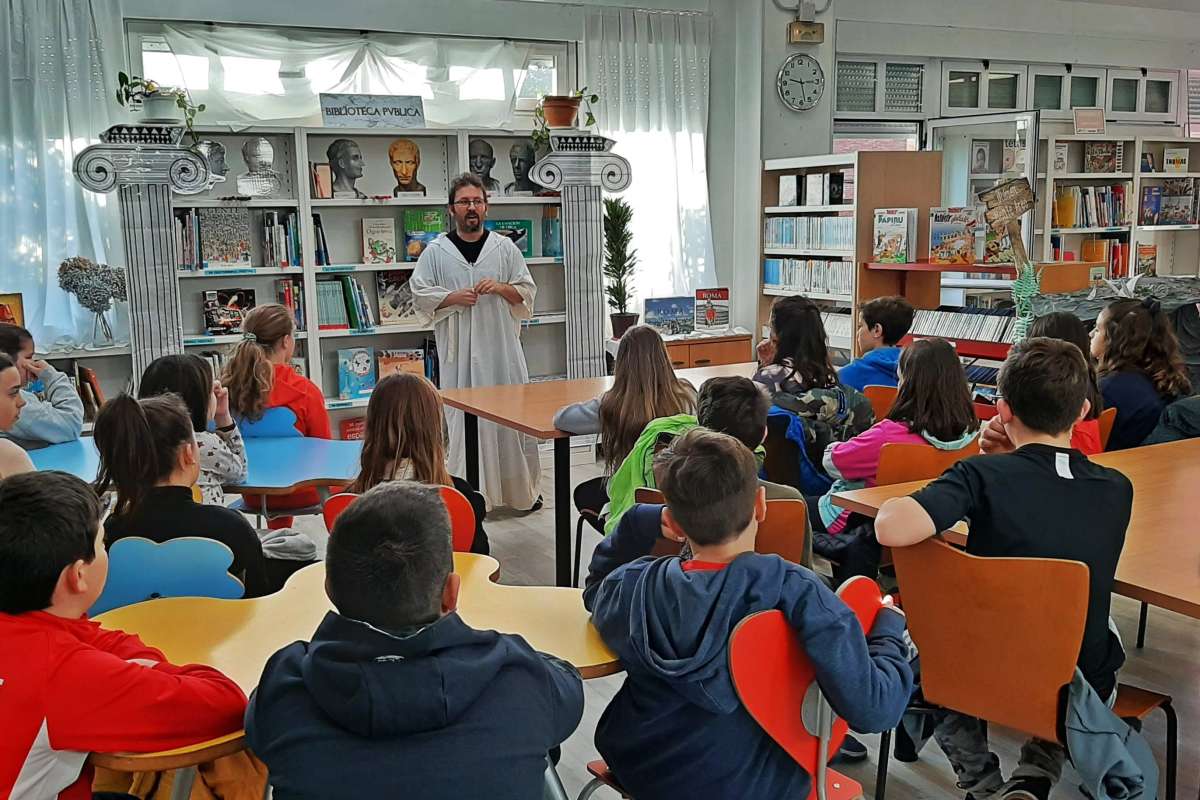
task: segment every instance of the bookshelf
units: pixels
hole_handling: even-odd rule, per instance
[[[1200,276],[1200,228],[1196,198],[1200,188],[1200,153],[1200,140],[1193,139],[1146,136],[1138,139],[1139,167],[1144,159],[1152,160],[1153,169],[1137,172],[1135,176],[1135,194],[1138,203],[1132,232],[1133,250],[1130,274],[1136,274],[1140,271],[1137,259],[1140,248],[1154,247],[1156,271],[1159,276]],[[1191,184],[1190,217],[1184,221],[1155,221],[1146,219],[1142,210],[1143,196],[1148,188],[1165,194],[1169,184],[1178,182],[1181,178]],[[1179,172],[1169,172],[1165,170],[1164,154],[1167,149],[1187,150],[1188,156],[1186,169]]]
[[[769,326],[771,306],[778,297],[800,294],[821,305],[831,346],[851,352],[861,276],[855,265],[871,260],[874,209],[894,207],[927,207],[940,204],[941,180],[941,154],[936,152],[862,152],[764,160],[761,179],[762,226],[758,282],[758,327]],[[780,205],[780,177],[790,180],[795,175],[798,191],[795,201]],[[826,185],[830,174],[841,174],[841,203],[831,202]],[[816,246],[784,244],[780,240],[781,229],[786,240],[795,231],[796,241],[816,234],[823,242]],[[922,247],[928,248],[928,215],[917,233]],[[808,191],[810,182],[823,187],[820,199]],[[841,237],[837,246],[827,247],[827,233]]]

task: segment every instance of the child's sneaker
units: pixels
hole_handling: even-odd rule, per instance
[[[1022,777],[1011,779],[1000,795],[1000,800],[1048,800],[1053,783],[1048,778],[1040,777]]]
[[[1001,771],[997,769],[989,774],[969,785],[962,782],[957,783],[958,789],[967,790],[963,800],[991,800],[995,798],[999,800],[1002,791],[1006,786]]]

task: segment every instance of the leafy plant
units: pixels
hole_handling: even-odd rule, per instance
[[[205,104],[193,104],[186,88],[165,87],[155,81],[137,76],[131,76],[122,71],[117,74],[119,83],[116,93],[116,99],[121,106],[128,107],[134,103],[139,103],[148,97],[167,96],[173,97],[176,105],[183,113],[185,125],[194,145],[199,143],[199,138],[194,129],[194,118],[207,109]]]
[[[534,111],[535,126],[531,136],[535,149],[543,150],[549,147],[549,129],[545,122],[544,101],[546,96],[542,95]],[[586,114],[584,128],[590,128],[596,124],[593,105],[599,102],[600,98],[596,93],[588,93],[588,87],[585,86],[572,92],[569,96],[580,98]]]
[[[632,238],[631,225],[633,210],[624,200],[607,197],[604,201],[603,229],[605,240],[605,258],[603,273],[606,279],[605,290],[609,306],[617,313],[628,313],[628,305],[632,288],[632,279],[637,262],[636,251],[630,249]]]

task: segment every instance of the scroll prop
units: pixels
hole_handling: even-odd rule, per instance
[[[1008,235],[1012,246],[1016,276],[1011,290],[1015,305],[1016,317],[1013,340],[1018,343],[1024,339],[1034,318],[1033,299],[1040,291],[1040,272],[1029,258],[1022,239],[1019,219],[1035,207],[1035,196],[1027,178],[1022,177],[1002,183],[981,193],[979,197],[986,205],[985,220],[998,233]]]

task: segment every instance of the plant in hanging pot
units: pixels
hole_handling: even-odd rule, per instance
[[[613,312],[610,317],[614,339],[619,339],[631,327],[637,323],[639,315],[628,311],[634,272],[637,263],[636,250],[631,250],[632,233],[631,229],[632,209],[624,200],[608,197],[604,202],[603,226],[605,241],[605,259],[603,271],[606,280],[605,287],[608,303]]]
[[[586,86],[568,95],[543,95],[534,111],[535,125],[532,137],[535,147],[541,149],[549,149],[549,131],[553,129],[569,129],[574,127],[581,104],[585,106],[585,119],[584,128],[590,128],[597,123],[592,106],[600,101],[597,93],[589,93]]]
[[[155,81],[119,72],[116,99],[122,107],[135,107],[139,101],[147,122],[170,123],[183,122],[186,127],[194,145],[199,143],[199,139],[193,128],[195,116],[205,110],[205,104],[194,105],[187,90],[163,86]]]

